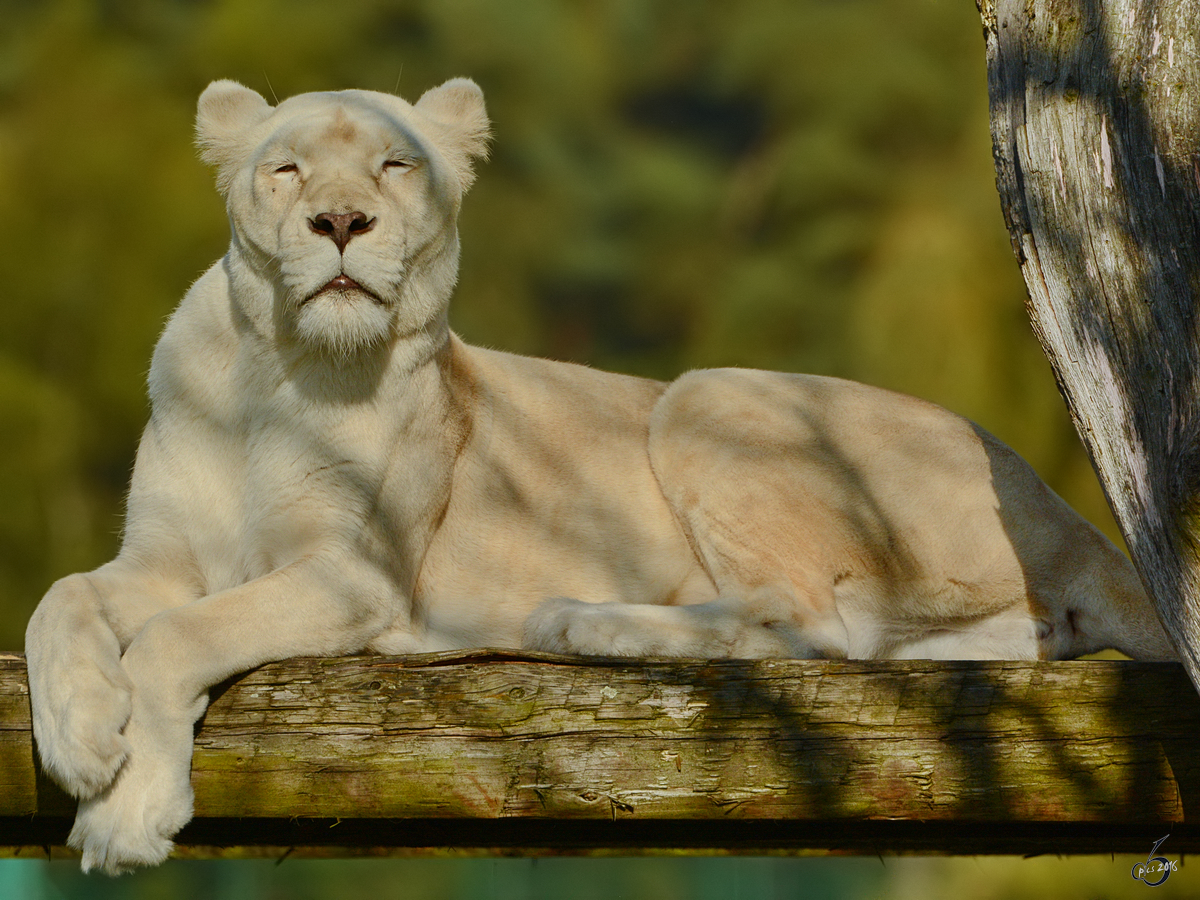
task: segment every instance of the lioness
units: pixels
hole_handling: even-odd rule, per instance
[[[189,772],[193,728],[213,683],[272,659],[368,650],[392,654],[487,646],[598,654],[688,656],[1060,658],[1111,646],[1139,658],[1173,658],[1173,651],[1127,559],[1044,485],[1014,452],[970,422],[923,401],[831,378],[729,369],[691,372],[670,385],[466,346],[447,327],[447,308],[458,270],[458,209],[490,130],[480,89],[468,80],[451,80],[410,104],[394,96],[360,91],[300,95],[271,108],[258,93],[230,81],[216,81],[200,95],[196,131],[204,159],[215,165],[233,231],[229,251],[188,292],[156,346],[149,378],[152,412],[137,454],[122,550],[112,563],[54,583],[29,623],[26,646],[36,739],[47,771],[81,801],[69,844],[83,852],[83,867],[115,871],[163,860],[193,811]]]

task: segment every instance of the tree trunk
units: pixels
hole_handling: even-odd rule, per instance
[[[1028,290],[1030,316],[1136,565],[1195,685],[1200,685],[1200,427],[1197,297],[1200,289],[1200,12],[1190,0],[979,0],[987,45],[988,81],[997,182],[1006,221]]]

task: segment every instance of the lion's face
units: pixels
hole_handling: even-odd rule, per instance
[[[271,108],[258,94],[232,82],[215,82],[201,96],[197,121],[198,138],[206,159],[219,165],[218,183],[226,197],[234,234],[234,247],[257,273],[274,284],[277,315],[283,327],[314,348],[344,357],[396,335],[420,330],[443,310],[457,270],[456,216],[461,198],[471,179],[470,161],[484,154],[488,127],[481,94],[473,83],[457,79],[426,94],[415,106],[391,95],[360,91],[299,95]]]

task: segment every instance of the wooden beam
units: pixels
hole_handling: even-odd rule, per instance
[[[1031,853],[1138,852],[1169,831],[1176,852],[1200,852],[1200,703],[1178,664],[1085,661],[1075,662],[589,661],[588,665],[557,657],[479,652],[404,658],[299,659],[273,663],[219,686],[197,732],[193,768],[197,818],[179,837],[179,856],[303,853],[325,855],[400,853],[835,852]],[[23,657],[0,654],[0,845],[8,855],[38,853],[65,840],[73,804],[35,769]]]

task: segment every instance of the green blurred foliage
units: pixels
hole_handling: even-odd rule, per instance
[[[1149,895],[1147,886],[1131,877],[1132,866],[1145,858],[1125,855],[1113,857],[844,858],[647,857],[633,858],[296,860],[242,860],[234,862],[170,861],[162,867],[115,879],[79,873],[76,861],[0,860],[0,895],[7,900],[319,900],[369,897],[373,900],[964,900],[1077,900],[1081,898],[1187,900],[1200,895],[1200,871],[1186,861]]]
[[[194,100],[208,80],[232,76],[270,96],[350,86],[399,91],[410,98],[451,76],[471,75],[485,90],[495,130],[495,151],[463,209],[463,274],[451,319],[464,338],[489,345],[667,379],[688,366],[745,365],[841,375],[919,394],[971,417],[1016,446],[1073,505],[1116,535],[1023,312],[1023,288],[1003,230],[990,160],[982,43],[975,11],[961,0],[698,0],[668,3],[639,0],[424,0],[335,4],[324,0],[0,0],[0,196],[11,215],[0,270],[6,326],[0,339],[0,646],[19,647],[28,613],[53,578],[99,564],[116,552],[123,494],[146,407],[144,377],[156,333],[190,282],[223,252],[228,232],[219,198],[190,144]]]
[[[853,900],[876,896],[887,875],[877,859],[840,860],[831,867],[826,859],[676,858],[540,859],[414,859],[346,861],[288,860],[278,867],[270,860],[244,860],[233,863],[174,861],[164,867],[115,880],[79,874],[77,866],[66,862],[0,861],[0,889],[10,888],[5,900],[269,900],[323,900],[340,897],[369,897],[373,900],[619,900],[763,900]],[[5,881],[5,871],[12,873],[9,885]]]

